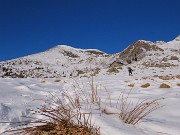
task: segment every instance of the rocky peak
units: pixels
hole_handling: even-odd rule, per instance
[[[138,57],[138,59],[141,59],[144,55],[146,52],[151,51],[163,51],[163,49],[162,49],[157,46],[152,42],[143,40],[138,40],[133,43],[127,48],[122,52],[119,55],[120,58],[124,60],[131,60],[135,58],[136,57]]]

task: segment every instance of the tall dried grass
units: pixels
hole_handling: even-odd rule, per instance
[[[149,100],[144,100],[140,102],[140,101],[134,106],[132,102],[123,101],[120,114],[119,115],[119,116],[122,120],[124,123],[129,124],[135,125],[141,120],[149,114],[154,111],[161,107],[160,105],[159,107],[159,101],[162,99],[153,99]]]
[[[129,124],[135,125],[141,120],[151,113],[152,112],[156,110],[161,107],[159,103],[159,101],[165,98],[152,99],[148,99],[140,100],[140,99],[136,102],[131,101],[130,98],[131,93],[133,88],[132,89],[131,88],[127,94],[123,93],[125,92],[125,89],[119,97],[118,100],[116,107],[117,109],[119,105],[119,117],[124,123]]]
[[[30,117],[31,121],[13,122],[8,122],[11,124],[19,124],[19,126],[15,128],[7,130],[6,133],[16,135],[22,134],[39,135],[99,135],[100,133],[100,128],[94,126],[94,123],[92,123],[92,112],[85,112],[81,111],[82,106],[87,104],[87,102],[90,103],[90,102],[87,97],[87,101],[84,97],[80,97],[76,92],[75,97],[74,97],[69,94],[67,90],[63,90],[65,91],[62,91],[63,99],[59,99],[61,98],[55,96],[50,93],[52,97],[50,100],[44,102],[48,103],[35,110],[31,110],[32,117],[22,116],[23,117],[29,119]],[[65,98],[68,102],[63,101]]]

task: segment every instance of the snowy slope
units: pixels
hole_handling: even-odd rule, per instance
[[[180,81],[180,80],[176,79],[165,81],[158,78],[143,79],[140,77],[135,75],[130,77],[125,72],[120,75],[108,75],[96,77],[94,79],[94,85],[97,86],[101,85],[102,86],[100,94],[102,102],[101,108],[111,112],[115,111],[116,113],[117,100],[122,92],[124,92],[124,96],[128,95],[130,89],[132,89],[128,100],[136,104],[137,100],[141,99],[141,100],[149,98],[166,98],[159,103],[163,107],[155,111],[149,115],[138,124],[136,126],[130,125],[123,123],[119,117],[115,115],[107,115],[102,113],[101,115],[95,114],[93,115],[92,119],[98,127],[100,126],[102,135],[108,135],[112,134],[116,135],[120,134],[125,135],[131,135],[135,134],[142,135],[160,135],[164,134],[179,135],[180,131],[180,108],[178,103],[180,102],[180,94],[179,87],[175,84]],[[55,83],[55,79],[44,79],[43,84],[41,79],[0,79],[1,88],[0,103],[0,121],[4,121],[17,122],[25,120],[20,116],[29,116],[29,109],[35,109],[40,106],[44,104],[44,100],[51,98],[51,92],[60,98],[62,98],[61,91],[67,89],[72,96],[74,92],[74,85],[78,85],[86,90],[87,97],[90,92],[89,78],[77,79],[65,79]],[[17,125],[11,125],[2,123],[4,124],[0,124],[0,133],[1,133],[13,126],[15,127]],[[159,85],[164,82],[165,82],[171,85],[171,88],[167,89],[160,89]],[[109,92],[111,100],[111,107],[109,107],[109,102],[106,98],[106,94],[105,89]],[[141,85],[148,82],[152,85],[147,88],[141,88]],[[136,85],[132,88],[127,85],[133,83]]]
[[[42,77],[47,78],[51,77],[52,78],[63,77],[78,76],[81,71],[88,73],[97,68],[106,68],[109,64],[111,61],[108,54],[105,53],[95,49],[87,49],[85,50],[81,49],[77,49],[69,46],[63,45],[58,45],[46,51],[16,59],[3,62],[0,63],[0,70],[5,71],[3,72],[5,73],[1,72],[1,76],[8,77],[20,77],[17,75],[23,76],[19,78],[30,77],[35,77],[37,78]],[[8,74],[5,72],[9,72]],[[105,63],[103,62],[106,61]]]
[[[154,42],[139,40],[130,45],[122,52],[112,55],[110,55],[95,49],[78,49],[64,45],[59,45],[40,53],[2,62],[0,64],[0,75],[5,78],[0,78],[0,122],[17,122],[25,120],[22,116],[27,116],[30,114],[29,109],[35,109],[41,105],[44,105],[44,100],[47,99],[51,100],[51,94],[56,94],[60,99],[64,99],[61,92],[66,89],[73,97],[75,94],[73,89],[83,89],[85,94],[88,96],[91,92],[91,81],[89,78],[90,74],[94,74],[94,84],[99,90],[99,95],[101,99],[101,108],[111,112],[118,111],[116,107],[119,97],[123,92],[126,97],[131,90],[131,93],[128,99],[131,102],[135,105],[139,99],[141,100],[148,99],[165,98],[160,103],[163,107],[155,111],[142,120],[135,126],[126,124],[116,115],[109,115],[103,114],[99,115],[95,114],[92,118],[96,125],[100,127],[102,135],[108,135],[112,134],[117,135],[131,135],[135,134],[140,135],[180,135],[180,108],[178,103],[180,102],[180,87],[176,84],[180,84],[180,36],[171,41],[166,43],[162,41]],[[17,126],[6,123],[0,123],[0,133],[2,133],[9,128]],[[133,76],[128,75],[127,67],[131,67],[133,70]],[[169,84],[171,88],[158,88],[163,83]],[[143,88],[140,86],[146,83],[150,83],[149,88]],[[109,100],[107,100],[107,93],[109,93],[108,99],[111,98],[111,106],[109,106]],[[137,57],[137,61],[134,60],[135,53]],[[111,65],[113,61],[118,62],[113,65]],[[123,63],[119,68],[119,61]],[[130,84],[134,84],[134,87],[130,87]],[[128,60],[132,61],[129,63],[126,61]],[[93,110],[97,112],[98,108]]]

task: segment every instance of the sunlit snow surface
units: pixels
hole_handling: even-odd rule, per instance
[[[130,95],[129,100],[132,101],[137,102],[138,99],[157,98],[165,97],[160,103],[163,107],[155,111],[149,115],[141,121],[135,126],[129,125],[122,123],[118,117],[114,115],[100,115],[94,114],[92,119],[96,125],[100,126],[100,130],[102,135],[111,135],[109,134],[118,135],[118,134],[125,135],[131,135],[135,134],[140,135],[162,135],[160,134],[179,135],[180,133],[180,93],[180,88],[176,85],[180,80],[178,79],[164,81],[157,78],[149,79],[143,79],[135,74],[129,77],[127,72],[124,72],[123,77],[121,73],[121,75],[101,75],[94,78],[94,85],[101,85],[102,92],[104,88],[109,91],[113,106],[116,106],[117,100],[119,95],[123,92],[127,94],[131,88],[127,85],[135,83],[135,87],[133,87]],[[69,93],[73,95],[73,86],[80,85],[76,88],[81,87],[88,90],[87,91],[88,94],[91,80],[87,78],[79,78],[73,79],[61,78],[61,82],[55,82],[55,79],[4,79],[0,79],[0,122],[8,121],[13,122],[21,121],[24,119],[20,116],[28,116],[29,112],[28,109],[35,109],[40,106],[44,104],[44,100],[50,98],[52,93],[61,98],[61,90],[65,89],[69,91]],[[102,94],[101,96],[102,102],[102,107],[106,108],[113,112],[113,108],[109,108],[108,104],[106,100],[106,96]],[[8,124],[0,124],[0,133],[4,132],[8,128],[12,126]],[[173,88],[165,89],[160,89],[159,86],[163,81],[168,84]],[[148,82],[152,85],[147,88],[140,88],[141,85]],[[42,80],[46,81],[42,83]]]

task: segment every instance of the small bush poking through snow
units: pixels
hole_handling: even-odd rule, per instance
[[[85,72],[81,70],[77,70],[77,76],[82,75],[80,74],[85,74]]]
[[[60,80],[56,80],[53,82],[60,82]]]
[[[176,56],[171,56],[170,60],[178,60],[178,57]]]
[[[177,86],[180,86],[180,83],[177,83]]]
[[[180,75],[176,75],[176,78],[179,79],[180,79]]]
[[[150,86],[150,83],[146,83],[140,86],[143,88],[146,88]]]
[[[168,84],[162,83],[159,88],[171,88]]]
[[[119,73],[119,70],[114,67],[110,67],[112,68],[109,68],[107,72],[112,73]]]
[[[127,101],[128,97],[123,100],[122,99],[121,112],[119,116],[121,118],[124,123],[129,124],[135,125],[141,120],[149,114],[154,111],[161,107],[163,106],[159,106],[159,101],[163,99],[164,99],[164,98],[149,100],[144,100],[138,103],[137,104],[137,105],[133,107],[133,103],[128,103]]]
[[[129,87],[134,87],[134,84],[128,84]]]
[[[30,117],[23,116],[23,118],[31,119],[30,121],[14,122],[7,122],[12,125],[14,124],[17,125],[17,124],[20,126],[15,126],[15,128],[11,128],[5,131],[5,133],[14,134],[18,134],[16,135],[22,134],[27,135],[25,134],[36,135],[100,135],[100,127],[95,126],[92,120],[93,111],[91,110],[93,105],[98,105],[100,109],[100,99],[98,96],[97,91],[94,87],[93,76],[92,78],[92,82],[91,87],[92,91],[91,95],[87,96],[86,96],[85,92],[81,89],[75,91],[79,93],[80,94],[74,96],[68,93],[67,89],[60,92],[62,92],[62,98],[57,97],[50,93],[53,97],[45,101],[45,105],[43,105],[39,108],[35,110],[30,110]],[[40,115],[40,118],[36,117]]]
[[[15,128],[16,129],[10,129],[4,132],[6,133],[20,135],[18,134],[29,135],[27,134],[34,135],[99,135],[100,130],[98,127],[94,127],[93,123],[91,123],[92,114],[91,112],[83,113],[76,110],[80,110],[81,106],[80,107],[79,100],[75,100],[69,95],[65,95],[68,99],[70,103],[71,104],[63,104],[60,100],[60,104],[56,104],[56,102],[54,101],[45,101],[49,104],[39,108],[36,110],[31,110],[32,117],[26,117],[28,118],[32,118],[34,119],[31,121],[14,122],[10,123],[11,124],[20,124],[20,126]],[[39,119],[35,117],[33,118],[33,115],[40,116],[44,119]],[[56,99],[57,97],[52,96]],[[23,126],[26,125],[25,127]]]

